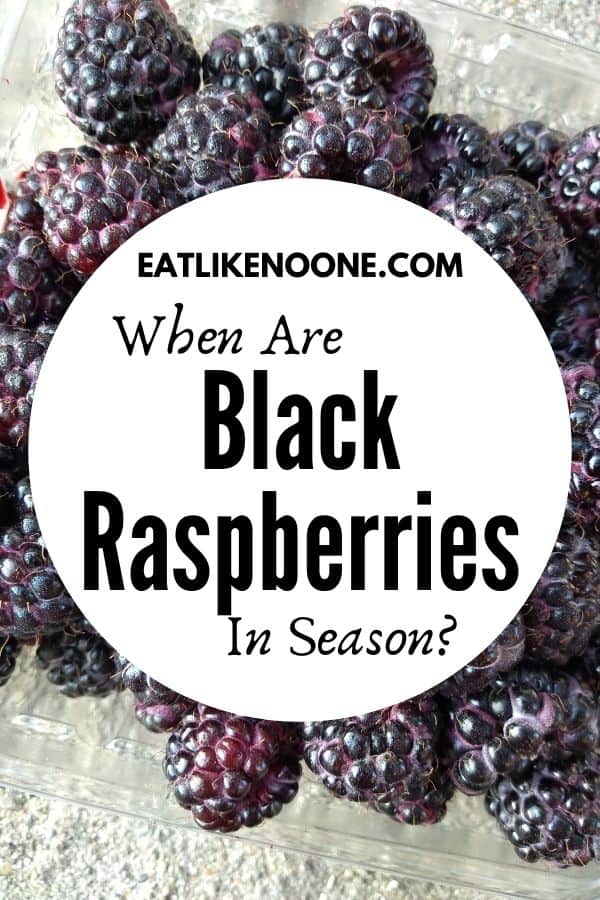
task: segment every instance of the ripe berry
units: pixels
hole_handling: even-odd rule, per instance
[[[66,105],[69,118],[87,135],[94,137],[102,144],[125,144],[154,137],[165,125],[180,98],[196,90],[200,82],[200,59],[188,32],[180,26],[164,0],[76,0],[67,11],[58,36],[58,45],[54,60],[55,83],[57,92]]]
[[[288,724],[240,717],[198,704],[169,738],[164,764],[164,774],[172,785],[175,798],[180,805],[190,810],[197,824],[209,831],[232,832],[243,826],[252,827],[280,813],[283,806],[293,800],[297,793],[300,771],[296,729]]]
[[[472,179],[455,188],[450,188],[437,194],[430,206],[431,210],[462,231],[483,248],[510,276],[537,311],[550,301],[566,266],[565,240],[560,228],[553,218],[539,194],[526,182],[511,175]]]

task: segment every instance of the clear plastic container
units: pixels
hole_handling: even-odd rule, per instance
[[[169,798],[160,765],[165,738],[148,734],[134,719],[129,695],[99,700],[68,700],[60,696],[33,667],[31,650],[22,652],[17,674],[0,694],[0,781],[9,786],[194,829],[190,816]],[[239,835],[241,839],[330,857],[350,864],[528,898],[595,900],[600,896],[600,868],[554,870],[520,863],[477,799],[455,798],[443,824],[429,829],[402,827],[380,815],[328,797],[308,774],[298,798],[276,820]],[[600,119],[600,54],[434,0],[406,0],[401,4],[422,19],[435,50],[440,79],[433,109],[469,112],[494,128],[518,119],[539,117],[570,132]],[[52,88],[51,63],[56,31],[68,0],[0,0],[0,175],[9,180],[41,150],[81,143],[81,134],[67,122]],[[334,0],[299,2],[227,0],[223,3],[175,0],[171,4],[203,50],[211,35],[222,28],[281,18],[314,26],[327,21],[347,4]]]

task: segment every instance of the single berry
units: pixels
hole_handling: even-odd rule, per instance
[[[197,824],[207,830],[225,832],[235,831],[244,826],[252,827],[280,813],[283,806],[293,800],[297,793],[301,773],[296,728],[290,724],[246,718],[215,710],[202,705],[196,705],[193,712],[185,718],[168,740],[164,765],[165,776],[171,784],[175,798],[180,805],[190,810]]]
[[[507,272],[535,309],[543,307],[551,299],[566,264],[564,235],[540,196],[530,184],[514,176],[494,176],[484,179],[473,179],[456,188],[450,188],[437,194],[430,206],[432,211],[459,229],[477,243]]]
[[[14,672],[17,658],[21,650],[21,645],[14,637],[0,637],[0,687],[5,686]]]
[[[47,325],[39,327],[35,333],[2,325],[0,329],[0,442],[6,447],[24,450],[27,444],[32,403],[37,380],[46,351],[55,329]]]
[[[43,195],[44,229],[50,251],[57,260],[83,276],[91,275],[102,262],[128,238],[172,207],[174,199],[163,179],[154,172],[146,160],[130,152],[101,152],[88,147],[71,155],[57,180],[53,178]]]
[[[502,158],[506,169],[533,184],[537,187],[548,172],[558,154],[563,150],[568,141],[567,136],[560,131],[548,127],[542,122],[531,120],[513,124],[494,136],[493,143],[495,148]]]
[[[18,482],[15,493],[16,515],[14,524],[0,531],[0,634],[25,640],[47,634],[65,627],[78,616],[78,611],[62,583],[48,555],[34,511],[29,480],[25,478]]]
[[[413,172],[414,194],[420,204],[428,206],[438,191],[457,186],[474,177],[483,177],[499,173],[503,164],[493,148],[489,132],[474,120],[465,115],[434,114],[428,118],[423,128],[421,144],[415,150],[413,156]]]
[[[595,749],[598,745],[599,727],[598,697],[587,683],[566,672],[525,663],[497,678],[495,682],[483,691],[454,698],[451,703],[446,749],[450,766],[450,775],[457,789],[466,794],[479,794],[489,789],[500,775],[525,771],[530,762],[539,757],[558,759]]]
[[[79,157],[85,158],[88,153],[94,160],[98,154],[96,150],[83,145],[77,148],[64,148],[58,151],[45,151],[37,155],[31,167],[18,176],[15,187],[10,196],[10,204],[7,215],[6,227],[29,228],[39,232],[43,227],[43,206],[46,196],[65,170]]]
[[[188,32],[180,26],[164,0],[77,0],[68,9],[58,36],[58,45],[54,60],[55,89],[67,108],[67,115],[85,134],[95,138],[102,144],[124,144],[153,137],[163,129],[181,97],[196,90],[200,82],[200,59]]]
[[[134,709],[136,717],[148,730],[155,732],[171,731],[177,727],[185,716],[190,713],[194,705],[194,701],[175,692],[149,676],[120,655],[117,660],[117,664],[123,688],[132,692],[134,696]]]
[[[600,627],[600,561],[598,541],[586,536],[570,504],[565,516],[559,535],[551,556],[539,581],[522,610],[526,625],[526,649],[529,657],[562,666],[585,649],[594,631]]]
[[[597,259],[600,248],[600,126],[593,126],[574,137],[557,155],[551,168],[544,189],[552,207],[564,228],[567,235],[576,240],[576,244],[581,253],[593,260]]]
[[[600,372],[592,365],[581,363],[574,363],[563,367],[561,371],[569,405],[572,437],[572,458],[570,494],[578,515],[595,533],[600,535]]]
[[[8,230],[0,234],[0,324],[21,327],[30,327],[42,322],[59,322],[78,289],[79,285],[71,273],[54,259],[41,232],[27,227],[12,225]]]
[[[409,189],[412,169],[411,150],[405,127],[398,118],[387,112],[377,112],[354,106],[344,106],[334,101],[321,103],[301,114],[290,124],[282,136],[279,172],[282,177],[330,178],[353,182],[399,195],[405,195]]]
[[[305,105],[305,88],[303,76],[303,58],[310,39],[306,30],[298,25],[273,22],[264,27],[254,26],[241,33],[233,29],[225,31],[213,39],[203,60],[204,82],[218,85],[230,91],[259,96],[273,124],[288,123]]]
[[[419,804],[432,788],[438,768],[437,745],[440,727],[440,714],[436,700],[431,697],[421,697],[368,715],[336,720],[317,722],[305,722],[302,726],[302,750],[305,762],[334,796],[362,802],[381,803],[380,811],[402,818],[404,809],[409,820],[409,810],[414,812],[414,824],[429,821],[429,815],[421,816],[418,811]],[[445,808],[441,802],[437,808],[441,816]]]
[[[121,689],[121,682],[119,677],[115,651],[101,636],[92,630],[83,630],[79,622],[75,622],[66,629],[40,638],[36,650],[36,662],[38,667],[46,671],[46,677],[50,683],[57,686],[62,694],[72,698],[84,696],[104,697]]]
[[[545,860],[561,867],[585,865],[600,856],[600,759],[597,754],[592,753],[584,757],[562,762],[547,762],[541,759],[534,762],[523,772],[515,776],[503,775],[490,789],[486,798],[486,807],[506,836],[520,859],[530,863]]]
[[[455,697],[474,692],[480,691],[493,681],[501,674],[508,671],[518,664],[524,656],[526,633],[523,617],[520,613],[512,620],[495,640],[473,660],[452,676],[433,689],[444,697]]]
[[[335,100],[381,110],[387,107],[409,127],[411,142],[418,146],[421,127],[426,120],[437,77],[433,62],[433,55],[422,27],[418,21],[402,10],[391,10],[385,7],[352,6],[315,35],[312,47],[307,49],[304,64],[304,77],[306,86],[314,101]]]
[[[154,142],[153,155],[159,170],[172,181],[179,196],[186,201],[232,186],[275,177],[276,167],[271,123],[260,100],[254,95],[243,96],[230,90],[216,87],[207,89],[180,102],[164,133]]]

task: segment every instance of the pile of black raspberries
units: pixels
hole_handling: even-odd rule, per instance
[[[101,697],[128,690],[139,722],[151,730],[169,732],[163,769],[177,801],[207,830],[232,831],[278,814],[297,794],[302,761],[333,796],[364,804],[404,825],[429,825],[441,821],[454,792],[484,796],[484,804],[523,861],[547,860],[559,866],[582,865],[600,857],[600,764],[598,687],[600,679],[600,321],[600,124],[570,137],[537,121],[520,122],[496,134],[464,114],[429,114],[437,79],[432,51],[420,23],[403,10],[354,6],[313,35],[297,24],[276,23],[219,34],[201,59],[189,34],[162,0],[75,0],[60,27],[54,63],[55,86],[69,117],[87,137],[87,145],[44,151],[11,183],[0,245],[0,685],[8,682],[23,644],[29,644],[51,683],[69,697]],[[474,239],[512,277],[542,321],[562,372],[572,423],[572,480],[562,529],[541,579],[519,615],[480,656],[433,691],[396,706],[342,720],[294,724],[252,719],[213,709],[170,691],[116,653],[78,611],[49,559],[35,515],[26,465],[30,408],[40,366],[54,330],[81,285],[118,246],[151,220],[190,200],[235,185],[271,178],[325,178],[353,182],[400,196],[427,207]]]

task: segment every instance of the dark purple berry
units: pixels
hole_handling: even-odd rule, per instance
[[[232,832],[243,826],[253,827],[280,813],[284,805],[292,801],[297,794],[300,771],[297,732],[295,726],[284,723],[240,717],[197,704],[168,740],[163,769],[178,803],[191,811],[194,819],[199,826],[209,831]]]
[[[429,209],[465,233],[487,252],[510,276],[536,310],[543,307],[550,301],[566,266],[565,237],[540,196],[530,184],[511,175],[471,179],[458,187],[441,191],[431,203]]]
[[[269,117],[274,124],[288,123],[305,105],[305,88],[303,74],[303,58],[310,39],[305,29],[298,25],[273,22],[264,27],[254,26],[243,33],[233,30],[226,31],[214,38],[203,60],[204,81],[244,95],[254,95],[260,98]]]
[[[189,33],[180,25],[164,0],[77,0],[68,9],[58,36],[58,46],[54,60],[55,89],[67,107],[67,115],[84,133],[104,144],[126,144],[151,138],[161,131],[174,111],[177,100],[197,89],[200,82],[200,60]]]

